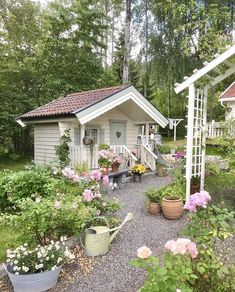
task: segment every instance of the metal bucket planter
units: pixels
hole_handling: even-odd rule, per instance
[[[133,181],[136,182],[141,182],[141,177],[143,176],[139,173],[134,173],[133,171]]]
[[[45,291],[51,288],[57,283],[58,279],[62,266],[62,265],[57,267],[56,269],[52,271],[52,270],[39,273],[30,274],[22,275],[16,275],[12,273],[12,270],[10,265],[5,266],[4,264],[4,267],[7,273],[14,288],[14,292],[40,292]]]

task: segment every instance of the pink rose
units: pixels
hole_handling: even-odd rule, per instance
[[[92,191],[88,189],[85,189],[83,193],[83,201],[89,202],[93,200],[92,199],[94,198]]]
[[[109,177],[107,175],[103,177],[102,181],[104,185],[108,185],[109,183]]]
[[[137,256],[140,258],[144,259],[149,257],[152,253],[150,249],[151,248],[145,247],[147,246],[143,246],[139,248],[137,252]]]

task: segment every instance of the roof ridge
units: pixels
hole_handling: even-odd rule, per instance
[[[85,93],[89,93],[103,91],[114,89],[121,88],[123,88],[131,86],[132,85],[116,85],[118,86],[105,87],[98,89],[86,90],[77,92],[73,92],[68,94],[65,96],[64,97],[73,95],[78,94]]]

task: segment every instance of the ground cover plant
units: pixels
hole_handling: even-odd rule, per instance
[[[6,226],[11,229],[22,231],[14,242],[10,241],[9,246],[14,247],[21,243],[27,242],[33,246],[38,244],[45,245],[52,240],[57,240],[61,236],[65,235],[69,236],[74,235],[79,236],[80,232],[85,228],[94,217],[106,214],[110,215],[119,209],[119,203],[115,200],[110,199],[104,196],[100,192],[100,184],[108,185],[109,181],[107,176],[102,177],[100,171],[95,171],[81,175],[72,169],[66,168],[60,172],[49,168],[32,166],[25,170],[17,173],[9,171],[0,172],[1,204],[1,208],[0,223],[1,227]]]

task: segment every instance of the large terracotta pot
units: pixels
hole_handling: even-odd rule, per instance
[[[155,215],[159,214],[161,210],[160,204],[158,203],[149,202],[149,205],[148,210],[150,214]]]
[[[114,173],[118,172],[119,164],[112,164],[112,172]]]
[[[165,167],[161,167],[157,169],[157,173],[159,177],[163,177],[167,176],[167,168]]]
[[[181,198],[180,198],[168,196],[166,197],[164,197],[162,203],[162,210],[164,217],[166,217],[168,219],[178,219],[182,216],[183,212],[183,202]]]
[[[190,189],[190,193],[191,195],[197,192],[200,192],[200,185],[195,184],[191,184]]]

